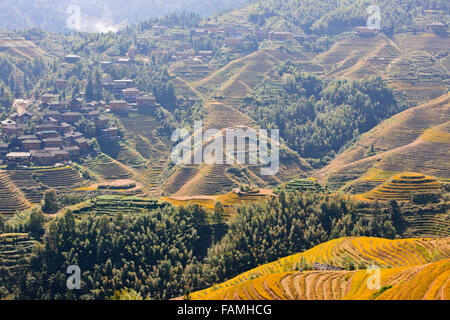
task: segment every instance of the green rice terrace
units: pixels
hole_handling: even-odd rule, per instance
[[[315,179],[310,178],[308,179],[298,179],[292,180],[284,184],[282,184],[276,189],[279,191],[295,192],[296,191],[304,192],[309,191],[321,192],[326,191],[326,188],[319,184]]]
[[[34,205],[40,204],[45,190],[50,189],[55,189],[62,192],[83,186],[85,182],[78,171],[73,166],[65,166],[63,167],[39,167],[23,168],[11,170],[0,170],[0,214],[11,215],[24,210],[28,209]]]
[[[371,201],[376,200],[386,201],[391,199],[395,199],[401,201],[410,201],[413,193],[424,192],[440,192],[440,182],[436,178],[418,173],[405,172],[405,173],[400,174],[393,177],[388,181],[368,192],[357,196],[358,199]]]
[[[126,179],[131,177],[132,173],[123,166],[117,161],[109,156],[104,154],[100,154],[99,156],[86,158],[83,165],[90,170],[104,179],[111,179],[109,180],[118,179]]]
[[[0,265],[5,267],[14,266],[25,263],[29,260],[32,254],[33,248],[37,242],[30,237],[27,233],[7,233],[3,234],[0,234]]]
[[[72,166],[67,166],[63,167],[54,168],[33,170],[32,174],[35,179],[40,182],[44,185],[51,188],[73,188],[82,185],[82,179],[79,172],[77,172]]]
[[[138,197],[131,197],[116,195],[102,195],[90,200],[75,205],[68,208],[75,214],[81,214],[85,213],[94,214],[105,214],[113,217],[116,213],[120,212],[124,214],[133,214],[150,210],[152,210],[166,206],[168,204],[155,199],[149,199]]]
[[[2,214],[11,215],[15,213],[29,208],[31,204],[27,200],[22,192],[14,183],[5,172],[0,172],[0,213]]]
[[[436,236],[440,236],[445,237],[450,235],[450,213],[436,214],[428,214],[416,214],[405,218],[409,227],[406,233],[407,235]]]

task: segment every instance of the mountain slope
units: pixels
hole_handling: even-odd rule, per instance
[[[400,34],[392,40],[383,34],[372,37],[348,36],[338,41],[327,51],[317,56],[314,62],[325,67],[326,72],[323,76],[327,78],[336,78],[359,79],[373,75],[380,76],[389,83],[391,87],[401,91],[411,101],[422,103],[437,98],[446,92],[449,85],[447,77],[448,70],[445,66],[450,44],[450,38],[428,33],[418,35]]]
[[[366,283],[370,274],[366,270],[356,271],[347,271],[350,264],[367,266],[373,264],[381,268],[381,281],[384,286],[392,285],[395,289],[395,297],[403,294],[403,298],[420,296],[432,298],[448,296],[448,275],[450,271],[450,266],[448,256],[450,252],[450,238],[434,239],[412,239],[390,240],[378,238],[356,237],[349,237],[328,241],[300,254],[289,256],[251,270],[219,285],[192,294],[192,299],[277,299],[369,299],[376,292],[360,285]],[[405,278],[418,283],[422,280],[420,289],[414,292],[414,286],[400,286]],[[309,266],[316,266],[316,271],[295,271]],[[421,296],[416,292],[422,292]]]
[[[356,187],[370,181],[377,183],[385,181],[391,176],[398,172],[419,172],[445,179],[450,178],[448,168],[449,149],[450,115],[450,94],[445,94],[437,99],[417,107],[405,111],[385,121],[367,133],[361,136],[353,146],[337,156],[331,163],[317,173],[316,177],[323,182],[327,182],[336,187],[353,187],[356,192],[369,190]],[[377,175],[380,179],[373,180]]]
[[[410,201],[413,194],[419,192],[439,192],[441,187],[439,182],[436,178],[415,173],[403,173],[393,177],[387,182],[362,195],[358,195],[359,199],[368,201],[375,200],[380,200],[384,201],[392,199],[403,201]]]
[[[206,116],[203,122],[204,129],[219,129],[224,135],[227,128],[249,130],[258,129],[255,121],[237,109],[245,96],[251,93],[256,86],[267,77],[279,62],[276,58],[264,51],[257,51],[242,58],[235,60],[204,78],[189,84],[206,99],[205,108]],[[287,147],[281,144],[280,163],[280,170],[276,176],[264,176],[259,174],[259,165],[241,165],[221,164],[181,165],[174,170],[164,186],[166,193],[178,197],[188,197],[204,195],[219,195],[232,189],[241,183],[256,185],[260,187],[278,184],[280,180],[289,179],[304,174],[305,170],[310,169],[308,165]],[[213,139],[204,143],[204,147],[215,140]]]
[[[410,300],[450,300],[450,258],[440,261],[423,265],[388,269],[380,269],[380,281],[382,285],[379,289],[370,287],[371,280],[371,272],[366,270],[354,271],[320,271],[290,272],[271,274],[233,286],[217,290],[200,300]]]
[[[394,33],[421,28],[427,19],[422,10],[414,10],[410,8],[437,9],[442,10],[444,18],[448,19],[450,8],[448,1],[440,0],[415,0],[399,1],[381,0],[376,3],[366,0],[349,1],[341,0],[287,0],[283,1],[273,0],[261,0],[231,11],[219,18],[219,23],[239,23],[251,26],[257,26],[261,28],[270,28],[282,31],[315,32],[321,34],[336,34],[356,26],[365,25],[369,15],[366,8],[375,3],[380,8],[382,21],[381,27],[383,32]]]
[[[37,2],[33,0],[3,0],[0,4],[0,28],[11,29],[22,29],[36,27],[59,32],[68,30],[66,25],[70,25],[69,18],[75,15],[75,11],[68,9],[76,5],[80,10],[81,23],[83,31],[108,32],[103,28],[115,30],[121,24],[127,23],[131,24],[142,20],[166,16],[176,12],[180,13],[184,11],[194,12],[201,15],[207,15],[239,6],[244,0],[229,0],[225,1],[215,0],[173,0],[169,1],[159,0],[146,1],[142,0],[127,1],[123,0],[45,0]]]
[[[50,55],[37,46],[32,42],[26,40],[22,38],[15,38],[5,37],[0,39],[0,52],[5,52],[13,56],[19,56],[27,58],[32,59],[43,56],[48,56]]]
[[[317,58],[318,63],[322,64],[330,70],[327,75],[328,76],[353,78],[356,79],[374,72],[382,76],[385,67],[402,54],[401,49],[382,33],[374,37],[350,37],[337,42],[332,48],[324,53],[320,54]]]

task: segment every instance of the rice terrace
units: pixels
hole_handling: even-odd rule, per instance
[[[450,300],[450,2],[444,0],[354,1],[332,0],[173,0],[148,2],[141,0],[55,1],[5,0],[0,3],[0,300],[168,300],[194,307],[199,300],[248,300],[390,300]]]

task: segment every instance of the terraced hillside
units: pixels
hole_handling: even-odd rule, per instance
[[[198,174],[199,170],[198,166],[194,165],[181,165],[176,169],[177,171],[173,174],[171,176],[166,183],[165,188],[165,193],[172,195],[176,193],[179,190],[193,178]]]
[[[176,95],[184,98],[191,99],[201,99],[202,97],[200,93],[192,87],[191,86],[187,81],[180,77],[176,77],[172,80],[176,89]]]
[[[381,76],[394,88],[400,90],[412,101],[423,103],[432,99],[438,98],[448,90],[450,84],[448,80],[446,59],[450,42],[449,38],[425,33],[417,35],[398,35],[392,40],[382,34],[372,37],[349,36],[339,41],[329,50],[319,55],[313,62],[323,66],[326,70],[323,77],[330,78],[339,78],[358,79],[375,75]]]
[[[413,51],[405,54],[391,63],[386,70],[388,81],[393,88],[401,90],[412,101],[421,102],[428,101],[437,98],[446,92],[450,83],[447,79],[448,77],[448,72],[434,55],[425,51]]]
[[[133,214],[155,209],[164,206],[164,204],[154,199],[148,199],[140,197],[134,197],[115,195],[104,195],[70,207],[69,208],[75,214],[89,213],[90,214],[103,214],[113,216],[119,212],[126,214]]]
[[[211,165],[204,163],[195,167],[190,166],[189,168],[183,166],[177,169],[168,180],[167,184],[166,191],[171,191],[174,196],[181,197],[205,195],[218,195],[224,192],[230,191],[233,187],[237,187],[240,183],[253,184],[263,187],[270,185],[275,185],[279,183],[278,178],[283,179],[288,179],[301,173],[305,167],[301,159],[289,159],[280,157],[280,170],[276,176],[259,175],[260,169],[255,167],[255,165],[242,165],[240,172],[246,171],[245,178],[243,175],[237,176],[232,169],[233,165],[229,164],[215,164]],[[210,102],[205,106],[207,113],[204,123],[205,130],[210,128],[222,131],[224,137],[226,134],[225,129],[241,129],[244,131],[251,130],[255,126],[253,121],[247,116],[231,106],[216,102]],[[204,142],[204,148],[213,141],[214,137],[209,140]],[[249,150],[247,144],[245,150],[247,160]],[[284,145],[280,148],[286,148]],[[194,157],[193,151],[191,157]]]
[[[88,189],[96,190],[102,194],[109,195],[115,195],[141,197],[146,197],[147,195],[142,185],[133,180],[127,179],[123,179],[125,180],[120,180],[106,181],[100,184],[94,185],[87,188],[80,188],[83,189]]]
[[[231,62],[224,67],[218,70],[211,74],[207,77],[200,80],[192,83],[193,87],[197,89],[201,93],[206,96],[210,96],[210,95],[215,93],[219,94],[225,88],[238,78],[243,72],[247,66],[252,65],[256,65],[259,60],[263,64],[265,60],[269,58],[269,56],[264,54],[261,52],[256,52],[249,55]]]
[[[218,289],[199,299],[206,300],[448,300],[450,296],[449,280],[450,274],[450,258],[429,264],[380,270],[380,282],[383,286],[378,289],[368,285],[371,281],[371,274],[365,270],[355,271],[321,271],[287,272],[267,275],[232,286]]]
[[[146,163],[146,159],[136,150],[134,146],[129,144],[124,141],[120,141],[116,147],[113,152],[104,152],[106,153],[122,164],[133,169],[142,169]]]
[[[398,57],[402,55],[400,48],[383,34],[380,34],[374,37],[369,37],[351,36],[343,40],[339,41],[328,51],[322,54],[317,57],[317,62],[329,70],[325,77],[341,77],[355,79],[362,77],[366,77],[369,75],[382,75],[387,66]]]
[[[305,71],[311,63],[311,58],[308,54],[299,51],[287,52],[279,48],[269,48],[257,51],[241,58],[234,60],[222,68],[213,72],[200,80],[192,82],[191,86],[205,98],[216,99],[224,104],[236,107],[240,104],[247,95],[250,95],[257,85],[264,81],[269,81],[270,83],[277,84],[282,82],[280,77],[277,73],[273,72],[274,68],[284,61],[291,61],[305,64]]]
[[[221,130],[225,128],[241,126],[247,126],[251,127],[255,125],[254,121],[246,115],[229,105],[214,101],[209,103],[205,106],[207,113],[205,123],[205,127]]]
[[[214,164],[210,165],[204,164],[199,166],[199,172],[182,187],[176,194],[178,196],[212,195],[216,195],[227,189],[231,190],[236,183],[231,176],[226,173],[227,165]]]
[[[24,38],[0,38],[0,52],[6,52],[11,55],[16,56],[21,56],[26,58],[33,59],[42,56],[48,56],[50,55],[33,43],[33,42],[25,40]]]
[[[364,200],[368,201],[377,200],[385,201],[393,199],[401,201],[410,201],[413,194],[420,192],[440,192],[440,183],[436,178],[418,173],[410,173],[406,172],[393,177],[388,181],[368,192],[357,196],[359,200]]]
[[[35,240],[31,239],[29,235],[25,233],[7,233],[3,234],[0,234],[0,266],[4,267],[15,266],[22,263],[26,263],[31,257],[33,248],[37,242]]]
[[[408,225],[408,229],[405,233],[405,235],[410,236],[420,235],[425,236],[437,236],[446,237],[450,236],[450,212],[445,213],[437,214],[431,214],[423,213],[405,217],[405,220]]]
[[[396,43],[398,43],[400,47],[406,51],[410,52],[415,51],[423,51],[431,53],[435,53],[444,50],[448,50],[450,45],[450,38],[446,37],[432,33],[425,33],[421,34],[399,34],[394,37]]]
[[[176,206],[186,206],[194,204],[197,204],[207,209],[213,209],[216,202],[220,202],[223,205],[226,216],[230,216],[235,212],[235,208],[240,205],[254,202],[263,201],[271,197],[275,196],[271,190],[260,190],[257,192],[242,194],[238,193],[233,190],[223,195],[213,196],[182,197],[165,197],[161,200],[166,201]]]
[[[122,179],[127,179],[132,176],[132,172],[128,170],[114,159],[104,154],[101,154],[94,158],[89,158],[82,164],[90,170],[97,174],[101,177],[107,180]]]
[[[364,193],[373,188],[375,183],[381,183],[387,180],[396,173],[405,172],[419,172],[442,179],[449,179],[448,161],[449,157],[450,107],[450,94],[446,94],[426,104],[404,111],[385,121],[370,131],[362,135],[354,145],[340,154],[324,168],[314,175],[320,182],[328,184],[332,187]],[[375,153],[370,153],[371,148]]]
[[[287,49],[283,46],[275,43],[271,43],[274,45],[270,47],[261,49],[267,54],[276,60],[280,62],[290,61],[294,62],[298,64],[305,64],[305,68],[307,68],[306,63],[307,63],[313,68],[319,66],[314,66],[313,64],[309,64],[314,55],[309,52],[303,51],[303,49],[296,48],[291,50]],[[313,70],[304,70],[307,72],[313,72]]]
[[[219,90],[219,95],[225,99],[229,103],[233,103],[233,104],[241,102],[243,98],[252,93],[252,90],[263,80],[267,77],[269,72],[273,69],[278,62],[273,56],[263,51],[259,51],[252,55],[246,57],[245,65],[235,74],[224,83],[222,85]]]
[[[19,211],[21,211],[30,208],[31,204],[26,198],[25,194],[21,191],[11,179],[6,171],[0,171],[0,214],[12,215]]]
[[[382,34],[372,37],[363,37],[348,33],[327,51],[315,57],[301,52],[292,53],[268,42],[263,49],[231,62],[222,68],[199,77],[194,81],[184,78],[189,87],[206,99],[206,127],[219,129],[243,125],[255,128],[255,123],[244,114],[237,110],[244,97],[250,94],[258,84],[265,82],[276,88],[282,82],[277,73],[273,72],[274,68],[284,61],[293,61],[302,66],[316,66],[313,71],[326,78],[338,78],[359,79],[380,74],[393,88],[402,90],[408,99],[415,101],[423,101],[434,100],[416,108],[408,110],[386,121],[361,137],[355,145],[340,155],[325,168],[314,175],[322,183],[354,193],[365,193],[384,182],[393,175],[401,172],[416,171],[443,179],[448,179],[448,133],[450,133],[448,111],[450,95],[445,93],[448,87],[445,60],[448,55],[448,39],[429,34],[407,35],[398,35],[392,39]],[[204,190],[204,186],[197,188],[187,187],[182,191],[181,180],[186,187],[188,178],[207,185],[204,179],[208,179],[207,170],[199,168],[194,177],[192,169],[175,170],[177,176],[168,180],[177,182],[172,186],[168,186],[166,190],[178,196],[198,196],[196,192]],[[288,181],[287,174],[275,177],[282,181]],[[267,185],[275,185],[276,181],[266,181]],[[297,170],[297,175],[302,174],[302,170]],[[293,172],[290,178],[296,177]]]
[[[7,173],[9,177],[24,194],[26,198],[30,203],[35,204],[40,204],[43,196],[43,191],[45,187],[33,178],[32,171],[28,170],[8,170]]]
[[[62,167],[37,167],[10,169],[0,171],[0,213],[11,215],[24,210],[28,209],[34,205],[38,205],[41,203],[45,190],[52,188],[57,190],[60,193],[66,193],[78,188],[83,187],[88,183],[74,167],[70,166]]]
[[[70,166],[61,167],[45,169],[41,169],[33,170],[33,175],[35,179],[47,187],[54,188],[75,188],[81,186],[83,182],[79,172],[78,172]]]
[[[182,62],[176,64],[172,66],[171,71],[174,74],[185,81],[189,82],[193,82],[198,81],[207,77],[213,70],[209,65],[201,63],[188,63]]]
[[[358,237],[348,237],[329,241],[304,252],[255,268],[219,285],[192,294],[193,299],[304,299],[359,299],[382,298],[381,291],[371,290],[364,286],[371,274],[365,270],[355,271],[347,270],[350,262],[353,266],[364,266],[375,265],[381,268],[381,286],[392,286],[394,295],[385,295],[391,297],[431,298],[442,297],[438,292],[445,292],[444,296],[448,296],[448,276],[450,272],[450,238],[421,238],[390,240],[378,238]],[[406,283],[415,283],[416,287],[412,286],[399,287]],[[425,272],[419,276],[414,276],[422,271]],[[316,269],[312,271],[301,271],[312,269]]]
[[[145,115],[138,115],[132,114],[126,117],[119,117],[126,130],[131,134],[126,138],[137,152],[144,162],[139,166],[135,168],[137,172],[137,178],[152,195],[157,196],[161,195],[162,175],[169,158],[171,142],[164,138],[158,137],[155,130],[161,124],[154,117]]]

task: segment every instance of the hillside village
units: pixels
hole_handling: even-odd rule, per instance
[[[104,102],[84,104],[82,99],[73,99],[69,101],[51,101],[51,95],[47,94],[41,97],[42,114],[32,116],[27,112],[20,114],[12,114],[11,117],[1,122],[3,139],[8,142],[2,144],[2,159],[6,164],[14,166],[31,164],[39,166],[45,166],[77,160],[88,151],[88,141],[82,133],[76,131],[73,125],[84,117],[94,123],[97,138],[115,141],[119,138],[118,129],[108,126],[109,118],[100,114],[97,109],[106,104]],[[29,123],[35,124],[32,128],[28,127]]]
[[[28,112],[11,114],[9,118],[1,122],[3,142],[0,146],[0,152],[1,160],[10,165],[21,165],[32,164],[41,166],[77,160],[87,152],[88,146],[88,140],[81,133],[76,131],[73,125],[83,118],[94,122],[97,138],[104,140],[116,141],[120,138],[117,127],[108,127],[108,118],[102,111],[116,113],[124,113],[130,111],[145,112],[154,112],[157,106],[156,99],[150,94],[141,92],[133,85],[133,79],[110,79],[106,78],[102,80],[102,87],[118,98],[107,103],[103,101],[91,101],[87,103],[81,98],[76,97],[70,100],[62,101],[57,91],[52,93],[47,93],[40,96],[40,115],[32,115]],[[201,64],[210,62],[214,54],[213,50],[194,50],[191,44],[192,40],[203,36],[222,36],[226,47],[235,48],[242,46],[247,35],[254,35],[258,43],[267,40],[280,42],[294,40],[299,43],[316,40],[318,36],[266,30],[254,30],[242,25],[234,25],[220,27],[213,24],[205,24],[198,28],[192,29],[181,32],[174,32],[164,25],[153,25],[151,29],[158,41],[174,42],[175,46],[174,50],[165,50],[160,52],[171,57],[173,62],[181,61]],[[100,61],[101,70],[108,71],[111,65],[120,65],[125,66],[133,64],[135,60],[134,50],[130,47],[125,58],[118,58],[114,61]],[[436,34],[447,32],[447,27],[443,22],[426,24],[425,29]],[[366,27],[355,27],[355,33],[360,36],[374,36],[379,33],[377,29]],[[81,61],[81,56],[74,54],[68,54],[64,59],[67,63],[76,64]],[[64,89],[68,80],[64,79],[55,79],[55,87],[59,90]],[[26,130],[25,125],[31,121],[35,123],[34,130]]]
[[[9,168],[23,168],[35,166],[63,166],[84,158],[92,151],[92,138],[96,139],[100,144],[117,143],[124,138],[123,134],[110,118],[124,118],[130,113],[155,116],[161,106],[152,92],[139,90],[134,78],[113,78],[114,70],[130,70],[142,64],[143,57],[136,53],[136,47],[130,46],[123,55],[112,59],[97,60],[97,67],[101,74],[101,90],[108,95],[108,101],[86,99],[84,91],[66,99],[66,89],[69,82],[69,78],[55,78],[51,81],[53,89],[42,93],[34,102],[35,108],[29,112],[25,109],[11,114],[1,121],[2,142],[0,146],[0,161]],[[318,36],[271,30],[252,29],[243,25],[217,25],[209,23],[190,29],[170,28],[164,25],[149,25],[150,37],[157,43],[164,43],[164,49],[155,49],[156,54],[167,57],[170,68],[169,80],[189,79],[206,72],[211,73],[211,61],[218,52],[211,50],[201,50],[195,43],[204,39],[214,39],[230,50],[230,54],[244,50],[253,41],[260,44],[265,41],[279,45],[293,43],[301,47],[304,43],[316,41]],[[193,88],[189,87],[177,92],[189,95],[176,97],[183,100],[187,108],[208,99],[204,94],[199,95]],[[74,68],[85,63],[85,58],[77,54],[71,53],[62,57],[62,63],[69,68]],[[367,27],[355,27],[351,33],[362,39],[378,37],[379,30]],[[445,23],[429,23],[424,25],[424,31],[439,34],[445,33],[447,29]],[[92,128],[88,135],[76,130],[85,120]],[[87,79],[79,79],[83,85],[86,92]],[[364,42],[373,40],[360,40]]]
[[[73,299],[109,299],[129,294],[155,299],[365,299],[411,297],[448,300],[448,241],[450,234],[448,147],[450,140],[450,62],[449,13],[444,5],[428,4],[409,12],[403,8],[388,16],[380,29],[366,25],[366,12],[344,1],[336,11],[324,0],[291,1],[298,12],[288,5],[269,0],[253,3],[207,18],[184,13],[137,22],[116,32],[100,33],[69,32],[54,33],[34,28],[20,31],[0,30],[0,299]],[[261,175],[263,164],[238,161],[240,151],[232,151],[233,163],[176,164],[170,157],[174,147],[182,138],[171,134],[177,129],[185,129],[194,136],[193,122],[202,120],[202,135],[209,129],[279,130],[279,169],[275,175]],[[75,294],[64,287],[65,266],[85,261],[83,290]],[[362,289],[368,266],[378,261],[388,283],[382,292]],[[427,291],[418,293],[394,277],[406,278]],[[35,290],[44,282],[55,288],[51,293]],[[202,148],[210,147],[218,135],[203,140]],[[251,149],[245,140],[244,159],[250,158]],[[31,285],[21,286],[15,279],[28,279]],[[433,270],[434,282],[427,278],[424,270]],[[402,25],[395,14],[410,19]],[[196,158],[196,149],[188,151],[188,157]],[[387,11],[397,4],[386,4]],[[425,278],[421,284],[414,276]]]
[[[94,122],[97,138],[102,140],[116,141],[120,138],[118,128],[108,126],[110,120],[103,112],[122,113],[133,111],[148,113],[154,113],[157,104],[155,99],[152,95],[141,92],[134,86],[133,79],[102,79],[102,87],[119,99],[108,102],[102,101],[91,101],[87,103],[81,98],[74,98],[70,100],[62,100],[58,92],[66,87],[68,79],[54,79],[56,91],[44,94],[39,97],[40,106],[38,115],[25,112],[20,114],[14,113],[1,122],[3,142],[0,146],[0,160],[11,166],[24,166],[29,165],[46,166],[76,161],[88,152],[88,139],[74,128],[74,124],[83,118]],[[222,28],[215,25],[204,25],[200,28],[179,32],[170,33],[170,29],[164,26],[155,25],[151,26],[160,41],[175,41],[175,50],[163,52],[169,55],[175,61],[187,61],[203,63],[208,63],[212,58],[214,53],[210,50],[199,50],[196,55],[191,45],[187,40],[198,37],[212,35],[219,35],[224,37],[225,45],[229,47],[240,47],[244,41],[244,36],[254,33],[250,28],[243,26],[227,26]],[[295,40],[301,42],[307,39],[313,40],[317,37],[294,34],[290,32],[275,32],[258,30],[254,32],[258,42],[266,40],[277,41]],[[134,63],[134,57],[133,48],[129,49],[125,58],[119,58],[114,61],[100,61],[101,70],[107,71],[112,64],[126,66]],[[81,56],[74,54],[64,56],[65,63],[76,64],[81,61]],[[34,125],[33,129],[26,127],[31,121]]]

